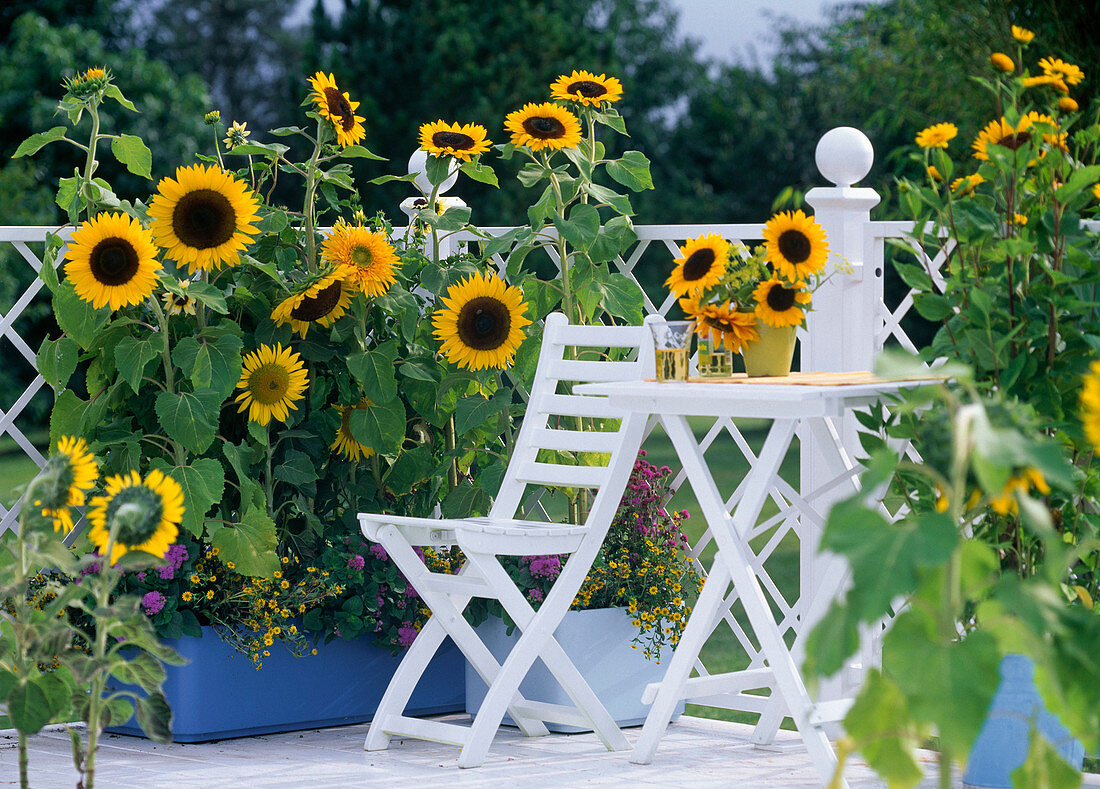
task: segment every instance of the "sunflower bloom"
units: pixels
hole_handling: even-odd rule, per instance
[[[967,196],[974,192],[974,188],[987,180],[979,174],[974,174],[960,177],[952,181],[950,185],[950,190],[960,196]]]
[[[187,294],[187,289],[191,280],[183,280],[178,283],[180,288],[184,291],[184,295],[178,295],[167,290],[162,296],[164,303],[166,314],[170,316],[183,314],[196,315],[196,300]]]
[[[313,90],[310,96],[316,106],[318,113],[333,124],[338,144],[342,147],[355,144],[364,139],[366,135],[362,122],[364,118],[354,114],[360,103],[352,101],[348,93],[339,90],[333,75],[319,71],[308,80]]]
[[[419,129],[420,139],[420,149],[435,156],[450,155],[463,161],[469,161],[471,157],[488,151],[491,143],[487,138],[487,130],[482,126],[475,124],[460,125],[456,123],[448,124],[441,119],[435,122],[423,124]]]
[[[354,287],[349,281],[351,272],[349,267],[341,267],[308,285],[276,306],[272,312],[271,318],[277,325],[290,324],[292,330],[304,338],[310,326],[329,327],[344,314],[351,303]]]
[[[187,265],[189,272],[216,270],[239,263],[241,254],[257,233],[259,198],[247,185],[216,165],[205,166],[200,164],[177,168],[175,179],[165,177],[158,185],[158,194],[151,199],[148,214],[153,219],[151,228],[155,241],[176,262]]]
[[[1014,39],[1018,42],[1025,45],[1031,42],[1035,36],[1034,32],[1020,26],[1012,25],[1011,28],[1011,33]]]
[[[923,129],[916,137],[916,144],[923,148],[948,148],[948,142],[956,136],[958,132],[957,126],[951,123],[939,123]]]
[[[811,294],[805,291],[806,283],[802,281],[791,283],[775,276],[760,284],[754,291],[753,296],[756,302],[755,317],[763,323],[776,328],[801,325],[805,317],[802,306],[811,303]]]
[[[335,405],[335,408],[340,416],[340,424],[333,442],[329,448],[346,459],[353,461],[358,461],[362,458],[368,458],[374,455],[374,450],[370,447],[363,445],[355,439],[350,430],[350,420],[352,413],[356,410],[365,410],[374,405],[369,399],[364,397],[354,406]]]
[[[579,144],[581,137],[581,129],[579,121],[572,112],[549,102],[540,104],[530,103],[506,116],[505,129],[511,133],[511,142],[517,146],[526,146],[535,151],[546,150],[554,151],[564,148],[574,148]]]
[[[805,276],[822,271],[826,264],[829,250],[824,230],[818,223],[799,210],[794,212],[781,212],[772,217],[766,224],[762,232],[768,259],[777,271],[792,282],[796,282]]]
[[[304,397],[308,382],[308,376],[300,356],[279,344],[274,347],[265,344],[244,357],[242,376],[236,388],[244,390],[233,401],[239,404],[238,412],[248,411],[248,419],[265,427],[272,418],[285,423],[289,417],[289,411],[297,409],[296,402]]]
[[[176,539],[184,512],[184,496],[180,483],[155,468],[144,479],[135,471],[107,478],[105,495],[93,497],[88,515],[91,526],[89,538],[102,554],[106,553],[113,529],[114,537],[108,562],[113,565],[129,551],[140,551],[162,558]]]
[[[1046,75],[1060,79],[1070,86],[1075,86],[1084,80],[1084,73],[1078,66],[1066,62],[1057,58],[1044,58],[1039,61],[1038,65]]]
[[[1026,77],[1021,80],[1021,83],[1024,88],[1051,86],[1063,93],[1068,93],[1069,88],[1066,83],[1061,77],[1045,74],[1036,76]]]
[[[1061,111],[1072,113],[1078,111],[1079,107],[1077,101],[1072,98],[1067,96],[1063,96],[1058,99],[1056,107]]]
[[[246,127],[246,123],[235,121],[228,129],[223,142],[227,151],[232,151],[235,147],[245,144],[251,132]]]
[[[1090,364],[1089,372],[1084,378],[1080,398],[1080,417],[1086,438],[1090,441],[1095,448],[1100,449],[1100,361],[1094,361]]]
[[[442,341],[442,351],[453,364],[472,370],[496,368],[503,369],[511,364],[517,349],[525,337],[524,327],[532,322],[524,315],[527,305],[523,300],[520,288],[506,285],[495,273],[478,273],[470,276],[449,288],[442,300],[444,307],[433,314],[434,337]]]
[[[33,506],[40,508],[43,517],[51,518],[55,532],[68,533],[74,527],[70,508],[84,506],[85,494],[93,488],[98,477],[96,462],[85,439],[63,435],[58,441],[55,454],[50,457],[42,471],[32,484]]]
[[[721,344],[734,353],[740,352],[743,344],[758,341],[759,335],[755,327],[756,319],[754,313],[737,311],[731,301],[721,305],[700,305],[697,295],[679,299],[679,304],[687,317],[695,322],[695,332],[700,338],[709,339],[716,344]]]
[[[1020,118],[1014,126],[1003,117],[998,120],[992,121],[980,132],[978,137],[972,144],[974,151],[974,158],[989,161],[988,145],[997,145],[1014,151],[1028,144],[1033,138],[1035,125],[1045,126],[1055,130],[1057,123],[1051,116],[1032,111]]]
[[[98,308],[109,306],[113,310],[141,303],[154,291],[162,265],[156,259],[156,247],[150,234],[137,219],[121,213],[101,213],[83,224],[73,234],[65,255],[67,261],[65,271],[80,298]]]
[[[590,72],[574,70],[570,75],[560,75],[550,87],[552,99],[575,102],[587,106],[598,106],[605,102],[614,102],[622,99],[623,89],[618,79],[604,74],[596,75]]]
[[[994,52],[990,57],[990,63],[998,70],[1002,72],[1009,73],[1015,71],[1015,62],[1007,55],[1000,52]]]
[[[675,266],[665,284],[675,296],[683,296],[694,290],[702,290],[717,284],[725,272],[729,258],[729,244],[720,236],[713,233],[693,239],[689,239],[679,250],[681,256],[673,261]]]
[[[341,221],[335,225],[331,234],[323,243],[321,253],[322,259],[338,268],[346,267],[348,277],[353,285],[367,296],[379,296],[385,294],[396,280],[395,271],[398,261],[396,252],[383,232],[374,232],[360,225],[354,225]]]

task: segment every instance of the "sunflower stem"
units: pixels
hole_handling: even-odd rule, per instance
[[[96,149],[99,136],[100,122],[98,111],[98,102],[92,102],[88,107],[92,126],[83,177],[81,191],[85,198],[88,218],[92,215],[96,201],[93,201],[91,190],[92,179],[96,165]]]
[[[559,231],[557,235],[557,244],[560,266],[562,289],[562,307],[571,324],[574,320],[574,305],[572,288],[570,280],[568,244]],[[558,216],[565,220],[565,206],[559,181],[549,164],[549,158],[544,152],[540,152],[543,165],[549,174],[549,179],[555,195]],[[583,318],[578,322],[583,323]]]
[[[162,341],[161,353],[163,366],[165,371],[165,391],[170,394],[175,394],[175,387],[174,383],[175,375],[170,353],[167,316],[155,296],[151,296],[147,299],[157,319]],[[186,464],[186,452],[182,445],[176,440],[169,438],[176,465],[181,466]]]
[[[271,423],[270,419],[266,427],[267,437],[265,452],[265,467],[264,484],[266,500],[265,502],[269,515],[274,521],[274,513],[272,509],[274,500],[273,491],[274,483],[272,469],[274,448],[271,439]]]
[[[315,234],[316,216],[315,195],[317,184],[316,172],[322,144],[322,121],[318,119],[318,130],[313,152],[306,171],[306,181],[307,185],[303,208],[304,228],[306,240],[307,270],[312,274],[316,273],[316,243]]]

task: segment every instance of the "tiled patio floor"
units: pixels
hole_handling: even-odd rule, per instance
[[[630,764],[628,752],[608,753],[592,734],[524,738],[514,728],[499,732],[484,767],[465,771],[457,768],[457,748],[423,741],[394,739],[388,751],[367,753],[361,747],[369,724],[197,744],[159,745],[141,738],[106,735],[97,760],[97,787],[208,789],[215,787],[415,787],[419,789],[454,786],[499,789],[516,786],[545,787],[609,786],[650,787],[739,787],[761,789],[822,786],[796,733],[781,731],[775,745],[760,748],[749,741],[751,726],[686,717],[669,727],[651,765]],[[67,735],[63,728],[53,728],[31,738],[30,777],[34,789],[72,788],[76,783]],[[14,731],[0,731],[0,786],[18,783]],[[863,763],[850,763],[847,776],[852,789],[884,786]],[[930,775],[922,786],[934,786],[930,755],[926,755]],[[632,745],[640,733],[639,727],[625,730]]]

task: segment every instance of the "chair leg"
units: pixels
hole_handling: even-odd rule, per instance
[[[437,617],[432,616],[421,630],[401,661],[385,692],[374,716],[364,743],[364,749],[370,751],[383,750],[388,747],[391,735],[384,730],[390,716],[400,716],[405,709],[413,692],[421,677],[447,635]]]

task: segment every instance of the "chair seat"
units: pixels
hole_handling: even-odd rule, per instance
[[[497,555],[534,555],[554,553],[572,553],[589,528],[582,525],[557,524],[519,519],[492,519],[485,517],[458,519],[441,519],[366,513],[360,513],[359,518],[363,533],[369,539],[378,541],[379,531],[388,526],[396,527],[410,544],[422,546],[454,545],[467,546],[476,550],[490,550]]]

